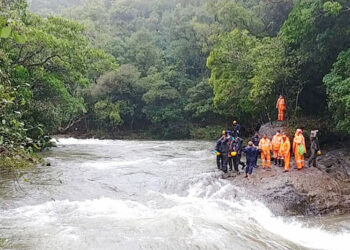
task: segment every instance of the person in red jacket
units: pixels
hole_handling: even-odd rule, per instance
[[[286,103],[284,98],[281,94],[276,104],[276,108],[278,109],[278,121],[284,121],[284,114],[286,110]]]

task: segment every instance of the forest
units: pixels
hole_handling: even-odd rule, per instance
[[[276,119],[275,103],[280,93],[286,97],[288,109],[287,117],[291,124],[305,127],[305,121],[309,121],[327,131],[340,137],[347,137],[350,133],[350,0],[163,0],[76,0],[72,1],[38,0],[0,0],[0,7],[0,143],[2,152],[20,154],[32,153],[50,146],[51,135],[68,132],[87,133],[114,137],[134,133],[139,137],[163,139],[210,138],[217,135],[219,129],[230,125],[233,119],[240,121],[250,133],[260,124]]]

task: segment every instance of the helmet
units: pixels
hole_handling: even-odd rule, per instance
[[[222,154],[220,152],[216,152],[216,155],[219,156]]]
[[[231,156],[233,157],[237,156],[237,152],[236,151],[232,151],[234,152],[231,152]]]
[[[233,124],[237,124],[237,121],[233,121]]]
[[[222,135],[225,135],[226,133],[226,131],[224,129],[222,132]]]
[[[318,156],[321,156],[322,154],[323,153],[319,150],[317,153]]]

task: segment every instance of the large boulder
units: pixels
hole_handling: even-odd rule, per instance
[[[279,131],[288,133],[288,131],[287,127],[286,127],[284,122],[274,121],[276,122],[267,123],[261,126],[259,130],[259,135],[262,136],[265,134],[267,134],[268,137],[271,138],[276,134],[277,130],[281,130]]]

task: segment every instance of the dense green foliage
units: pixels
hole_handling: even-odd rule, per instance
[[[342,131],[350,133],[350,49],[340,53],[336,62],[333,67],[332,71],[323,78],[327,88],[327,92],[329,96],[329,107],[332,112],[334,118],[337,123],[337,128]]]
[[[220,107],[225,112],[230,112],[234,115],[241,111],[240,118],[253,118],[260,117],[264,120],[270,119],[274,111],[273,106],[279,92],[287,97],[288,106],[290,110],[289,116],[295,118],[301,115],[325,117],[333,115],[340,129],[349,131],[348,110],[346,114],[347,97],[346,78],[345,54],[341,52],[349,48],[349,42],[350,17],[349,13],[350,1],[299,0],[295,2],[294,8],[281,28],[277,36],[260,38],[244,30],[234,30],[227,34],[222,35],[208,59],[207,64],[211,71],[211,83],[214,88],[216,106]],[[324,76],[331,71],[332,65],[340,53],[340,57],[331,74],[325,78],[326,86],[323,81]],[[330,109],[327,109],[327,92],[329,97],[328,102]],[[338,75],[342,72],[342,78]]]
[[[76,1],[30,0],[32,10],[46,18],[28,12],[24,0],[2,1],[0,15],[0,89],[1,103],[0,144],[6,148],[40,149],[46,145],[50,134],[75,129],[81,132],[94,131],[116,134],[128,131],[143,131],[161,138],[185,138],[191,136],[197,137],[214,127],[238,119],[251,131],[259,124],[276,118],[275,102],[280,92],[286,96],[289,118],[307,117],[320,119],[332,116],[338,131],[350,133],[349,108],[349,84],[350,0],[329,1],[323,0],[283,0],[279,1],[257,0],[104,0]],[[64,17],[50,16],[52,12]]]
[[[98,80],[96,85],[91,86],[90,95],[87,99],[89,128],[109,131],[123,129],[136,129],[149,130],[164,138],[177,138],[188,137],[192,127],[220,124],[233,115],[238,118],[243,118],[243,114],[254,115],[235,109],[223,109],[213,101],[214,93],[209,83],[210,72],[206,66],[207,58],[222,34],[228,33],[235,29],[248,29],[252,35],[260,38],[269,35],[276,35],[292,6],[291,1],[284,1],[277,3],[258,1],[197,0],[189,1],[174,0],[124,1],[93,0],[66,10],[63,15],[83,22],[87,28],[87,36],[94,45],[113,55],[121,66],[119,72],[115,74],[107,73]],[[256,86],[262,83],[256,78]],[[263,101],[265,110],[267,104]],[[265,95],[259,92],[260,96]]]
[[[79,23],[56,17],[45,19],[28,12],[24,1],[12,1],[9,3],[1,1],[0,10],[0,28],[1,32],[0,55],[0,86],[1,108],[0,121],[0,144],[3,151],[9,153],[20,148],[30,151],[39,150],[50,144],[50,134],[55,133],[62,127],[66,126],[72,120],[86,112],[85,104],[82,93],[90,84],[106,71],[112,71],[117,69],[117,65],[113,57],[100,50],[92,48],[83,33],[85,28]]]

